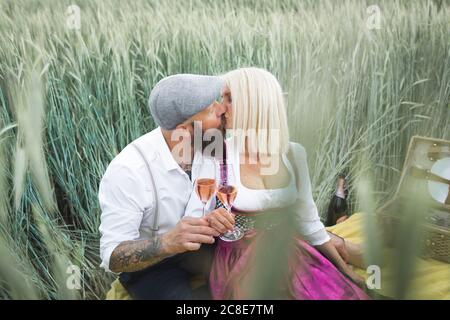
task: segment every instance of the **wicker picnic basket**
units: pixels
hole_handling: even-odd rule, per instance
[[[450,161],[450,141],[445,140],[415,136],[411,139],[401,176],[397,189],[393,197],[376,212],[382,227],[383,237],[388,245],[394,245],[400,224],[410,219],[420,219],[419,227],[421,236],[419,238],[422,257],[431,258],[450,263],[450,183],[449,179]],[[422,214],[416,215],[417,210]]]

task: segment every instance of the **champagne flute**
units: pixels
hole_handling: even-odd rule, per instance
[[[209,201],[216,193],[217,188],[216,177],[217,170],[216,169],[215,162],[207,161],[207,160],[202,163],[200,168],[198,177],[195,182],[195,188],[197,195],[201,201],[203,205],[202,218],[205,214],[205,209],[206,205]]]
[[[220,183],[217,192],[217,197],[222,203],[225,207],[229,214],[231,214],[231,209],[237,195],[237,188],[235,183],[235,179],[233,170],[232,165],[228,164],[220,164]],[[222,235],[220,235],[220,239],[230,242],[239,240],[244,236],[244,232],[240,228],[235,225],[232,231],[230,231]]]

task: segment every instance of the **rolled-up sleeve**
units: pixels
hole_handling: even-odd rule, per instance
[[[312,193],[310,177],[308,168],[306,150],[300,144],[292,143],[293,148],[294,158],[296,162],[296,168],[298,171],[298,189],[299,195],[297,203],[298,222],[299,231],[306,241],[312,245],[320,245],[330,240],[330,238],[324,226],[319,217],[318,210],[313,198]]]
[[[129,168],[125,166],[111,163],[104,175],[100,183],[99,190],[99,200],[101,211],[101,223],[99,229],[101,234],[100,247],[101,267],[110,272],[109,266],[110,258],[113,251],[121,242],[135,240],[139,238],[140,234],[139,229],[142,221],[145,201],[148,201],[145,196],[145,189],[139,175]]]

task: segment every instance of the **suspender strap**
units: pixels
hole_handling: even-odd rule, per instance
[[[157,231],[159,230],[158,220],[159,220],[158,199],[157,194],[157,190],[153,175],[151,169],[150,164],[145,157],[143,151],[137,144],[133,143],[132,144],[138,152],[139,154],[142,158],[145,164],[146,164],[147,170],[150,176],[150,180],[152,184],[153,191],[154,209],[155,211],[153,223],[153,227],[151,228],[152,234],[152,236],[155,236]],[[145,211],[149,209],[145,208],[144,208]]]

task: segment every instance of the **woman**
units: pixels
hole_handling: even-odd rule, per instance
[[[245,229],[245,238],[234,242],[218,241],[209,281],[213,299],[281,298],[286,299],[368,299],[367,295],[355,283],[362,285],[363,280],[350,269],[331,243],[330,238],[321,222],[312,196],[305,149],[299,144],[289,142],[286,113],[281,88],[275,77],[267,71],[256,68],[244,68],[228,72],[224,77],[226,85],[222,95],[223,102],[227,109],[225,126],[231,133],[231,138],[227,139],[225,162],[232,165],[228,170],[233,171],[238,191],[233,207],[234,216],[217,209],[206,216],[211,225],[222,233],[232,228],[236,218]]]

